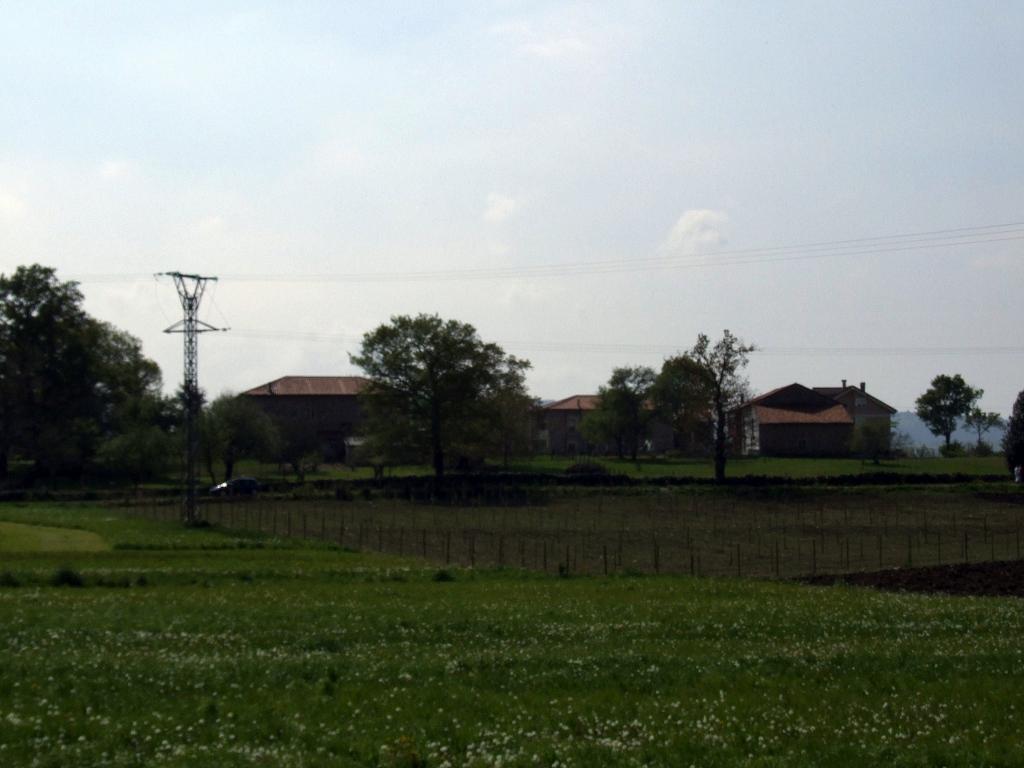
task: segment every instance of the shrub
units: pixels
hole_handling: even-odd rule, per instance
[[[18,587],[22,584],[19,579],[9,571],[0,572],[0,587]]]
[[[434,573],[432,580],[435,582],[451,582],[455,581],[455,576],[446,569],[441,569]]]
[[[68,567],[63,567],[56,570],[50,581],[51,585],[57,587],[65,586],[72,587],[81,587],[85,585],[82,576],[76,571]]]
[[[607,468],[601,464],[595,461],[582,461],[573,464],[565,470],[565,474],[570,475],[601,476],[605,476],[609,474]]]
[[[947,458],[959,458],[966,455],[966,451],[963,445],[957,441],[952,441],[950,444],[941,446],[939,450],[942,457]]]

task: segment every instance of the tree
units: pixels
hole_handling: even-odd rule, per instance
[[[893,433],[888,423],[884,420],[868,420],[857,426],[854,431],[851,442],[851,448],[852,452],[870,460],[876,465],[880,464],[880,459],[890,453],[893,441]]]
[[[977,437],[976,450],[980,452],[984,450],[991,452],[991,446],[984,448],[983,435],[992,428],[1004,427],[1005,423],[1001,415],[995,412],[984,412],[981,408],[974,406],[969,410],[964,419],[964,427],[975,431]]]
[[[699,363],[686,353],[665,360],[651,390],[651,398],[658,416],[668,424],[683,442],[684,447],[691,450],[706,448],[713,432],[710,412],[711,394],[707,380]]]
[[[212,481],[216,482],[214,471],[215,459],[224,463],[224,481],[232,479],[235,463],[242,458],[266,458],[274,455],[280,443],[280,437],[277,427],[269,416],[249,399],[225,392],[213,401],[203,414],[200,428],[203,451]]]
[[[724,480],[729,440],[727,421],[729,412],[743,401],[746,391],[746,382],[739,373],[748,364],[748,355],[757,348],[752,345],[746,345],[726,328],[721,339],[712,346],[707,335],[701,333],[689,355],[698,365],[711,399],[709,403],[714,432],[714,462],[715,478],[718,483]]]
[[[367,413],[365,427],[373,442],[389,456],[407,456],[411,453],[421,460],[430,460],[437,478],[443,478],[446,458],[451,452],[477,447],[489,421],[495,417],[499,395],[513,393],[525,394],[523,375],[530,363],[506,354],[498,345],[481,341],[472,325],[421,313],[415,317],[394,316],[391,321],[364,335],[360,354],[351,356],[352,362],[362,368],[371,382],[364,395]]]
[[[143,356],[140,343],[135,338],[87,315],[81,306],[83,298],[75,283],[59,281],[53,268],[35,265],[18,267],[12,275],[0,275],[0,474],[5,474],[12,451],[34,461],[37,475],[80,471],[104,440],[112,436],[117,426],[119,408],[129,400],[158,392],[160,379],[157,365]]]
[[[111,472],[127,476],[136,487],[144,480],[158,476],[167,466],[175,448],[174,431],[180,419],[172,399],[151,392],[127,400],[120,404],[114,417],[115,427],[99,446],[98,457]]]
[[[494,416],[490,421],[490,435],[489,442],[495,452],[501,455],[503,465],[507,470],[511,456],[521,456],[530,454],[533,449],[531,420],[536,403],[526,392],[524,381],[507,381],[494,395],[492,402]],[[522,371],[516,371],[515,375],[522,380]]]
[[[966,417],[983,393],[983,390],[970,387],[959,373],[953,376],[939,375],[932,380],[930,388],[916,400],[916,412],[934,435],[944,437],[946,447],[950,445],[952,433],[956,430],[959,420]]]
[[[615,442],[619,458],[623,458],[627,451],[632,460],[636,460],[640,445],[646,436],[647,426],[652,415],[649,399],[655,376],[654,370],[647,366],[615,368],[607,384],[599,387],[599,406],[585,418],[583,427],[585,434],[593,438],[592,442],[610,440]]]
[[[1003,438],[1002,446],[1008,468],[1013,471],[1015,467],[1024,465],[1024,391],[1020,391],[1016,399]]]

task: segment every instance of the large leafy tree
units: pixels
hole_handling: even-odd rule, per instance
[[[1024,465],[1024,391],[1020,391],[1016,399],[1004,434],[1002,445],[1007,464],[1011,471],[1018,466]]]
[[[711,391],[708,380],[701,365],[687,353],[666,359],[651,388],[651,399],[659,417],[672,427],[683,447],[692,451],[706,449],[713,433],[711,413]]]
[[[724,481],[729,442],[728,421],[729,412],[741,403],[747,391],[747,383],[740,373],[747,364],[749,354],[757,349],[752,345],[745,344],[726,328],[721,339],[712,344],[707,334],[700,334],[696,343],[688,355],[697,365],[696,370],[703,379],[708,395],[708,405],[713,426],[714,468],[716,482]]]
[[[276,454],[281,442],[279,431],[272,419],[250,399],[230,393],[224,393],[213,401],[203,412],[200,429],[203,452],[211,478],[216,483],[215,463],[218,459],[224,465],[224,480],[231,480],[237,460],[245,458],[265,459]]]
[[[37,473],[50,474],[62,471],[78,471],[94,455],[98,446],[118,429],[121,410],[130,399],[158,394],[160,379],[158,367],[142,355],[140,343],[135,338],[89,316],[82,307],[82,294],[74,282],[61,282],[52,268],[33,265],[18,267],[12,275],[0,275],[0,472],[6,473],[8,460],[13,452],[34,461]]]
[[[983,390],[974,388],[968,385],[959,373],[952,376],[941,374],[933,379],[928,390],[916,400],[916,413],[934,435],[944,437],[946,447],[950,446],[952,434],[956,429],[960,420],[966,418],[983,394]]]
[[[599,388],[599,406],[585,419],[584,429],[594,442],[611,439],[616,445],[618,455],[621,459],[628,453],[632,459],[636,460],[640,445],[646,436],[648,424],[653,414],[650,402],[651,390],[655,380],[655,373],[649,366],[615,368],[607,384]]]
[[[976,451],[982,451],[991,452],[991,447],[983,440],[985,433],[994,428],[1005,427],[1005,421],[998,412],[985,412],[980,407],[974,406],[968,412],[964,418],[964,426],[975,432],[977,438]]]
[[[351,356],[352,362],[363,369],[371,382],[364,396],[367,412],[366,429],[375,448],[394,461],[414,458],[431,462],[436,477],[443,478],[447,456],[479,447],[496,415],[499,400],[510,393],[526,395],[523,376],[530,363],[506,354],[499,345],[482,342],[472,325],[421,313],[416,316],[398,316],[363,336],[360,354]]]

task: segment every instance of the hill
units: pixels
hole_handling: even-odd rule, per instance
[[[944,443],[943,437],[933,435],[923,421],[914,412],[898,412],[893,418],[895,432],[906,434],[912,447],[923,445],[936,450]],[[986,433],[984,437],[985,441],[999,451],[1005,430],[998,428],[993,428]],[[959,429],[953,434],[953,438],[966,446],[975,444],[978,436],[972,431]]]

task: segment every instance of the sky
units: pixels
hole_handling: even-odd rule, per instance
[[[745,371],[756,393],[797,381],[812,386],[867,382],[867,390],[899,410],[910,409],[935,375],[959,373],[985,392],[981,406],[1007,415],[1024,382],[1024,86],[1024,4],[1017,2],[600,2],[205,2],[4,3],[0,40],[0,273],[38,262],[81,284],[87,311],[139,337],[172,391],[182,377],[182,337],[161,333],[183,314],[167,270],[212,275],[199,316],[226,331],[200,339],[199,381],[208,394],[243,391],[284,375],[357,375],[350,360],[363,334],[399,314],[434,313],[474,324],[482,338],[531,361],[530,392],[549,399],[596,391],[616,366],[653,365],[726,328],[758,348]]]

